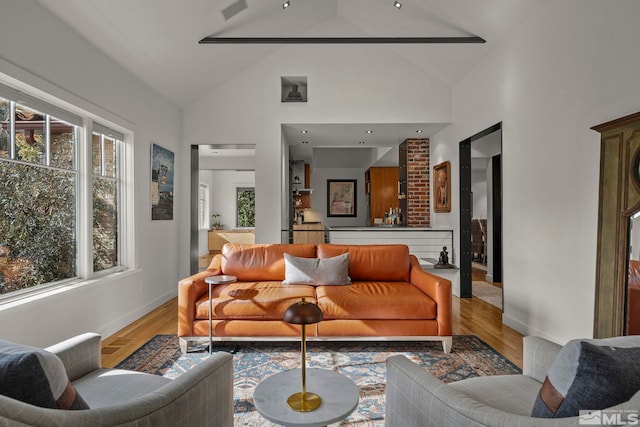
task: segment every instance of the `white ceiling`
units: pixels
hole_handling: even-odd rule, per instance
[[[399,10],[393,7],[393,0],[291,0],[291,6],[283,11],[282,0],[247,0],[248,8],[226,21],[221,11],[236,0],[38,0],[47,8],[99,49],[179,106],[183,106],[221,85],[279,49],[286,48],[281,45],[220,45],[198,44],[199,40],[207,36],[356,36],[434,37],[445,36],[480,36],[486,40],[485,44],[380,45],[382,55],[390,49],[434,77],[452,85],[496,46],[530,14],[547,0],[401,0],[403,7]],[[369,146],[379,145],[380,139],[401,140],[416,136],[415,129],[423,128],[425,137],[442,128],[443,124],[421,123],[409,123],[402,125],[371,124],[377,131],[370,136],[360,135],[364,125],[316,125],[314,144],[337,144],[338,140],[350,141],[364,139]],[[348,34],[317,34],[323,24],[337,19],[347,24]],[[296,147],[298,125],[283,126],[289,142]]]

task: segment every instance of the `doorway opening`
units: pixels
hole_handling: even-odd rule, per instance
[[[220,252],[224,243],[255,243],[255,144],[245,145],[191,145],[191,233],[190,267],[192,275],[207,268],[212,257]]]
[[[460,142],[460,231],[461,235],[460,266],[460,297],[471,298],[474,294],[503,309],[502,276],[502,136],[501,122]]]

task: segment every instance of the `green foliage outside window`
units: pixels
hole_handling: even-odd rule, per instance
[[[118,262],[117,223],[117,203],[116,182],[112,180],[93,176],[93,210],[94,214],[93,221],[93,259],[94,271],[99,271],[116,266]]]
[[[237,188],[237,227],[255,227],[255,188]]]
[[[5,293],[76,276],[76,216],[75,212],[76,186],[76,174],[33,165],[14,163],[0,160],[0,213],[0,293]],[[42,152],[41,147],[33,147],[42,141],[30,145],[21,137],[16,137],[19,158],[29,163],[38,163]]]

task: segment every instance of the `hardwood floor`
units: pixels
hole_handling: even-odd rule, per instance
[[[461,299],[454,296],[452,305],[453,311],[453,335],[476,335],[520,368],[522,367],[522,335],[501,323],[501,310],[477,298]],[[107,367],[113,367],[119,363],[154,336],[158,334],[177,334],[177,298],[174,298],[142,318],[134,322],[103,341],[102,356],[102,366]]]
[[[113,335],[103,340],[102,345],[102,367],[113,367],[123,360],[157,334],[177,334],[177,323],[178,319],[177,304],[177,296],[157,308],[145,316],[122,329]]]

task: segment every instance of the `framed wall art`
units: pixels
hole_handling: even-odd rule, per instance
[[[174,153],[152,142],[151,149],[151,220],[173,220],[174,179]]]
[[[327,217],[357,217],[357,180],[327,180]]]
[[[434,212],[451,212],[451,181],[450,162],[446,161],[433,166],[434,197]]]

